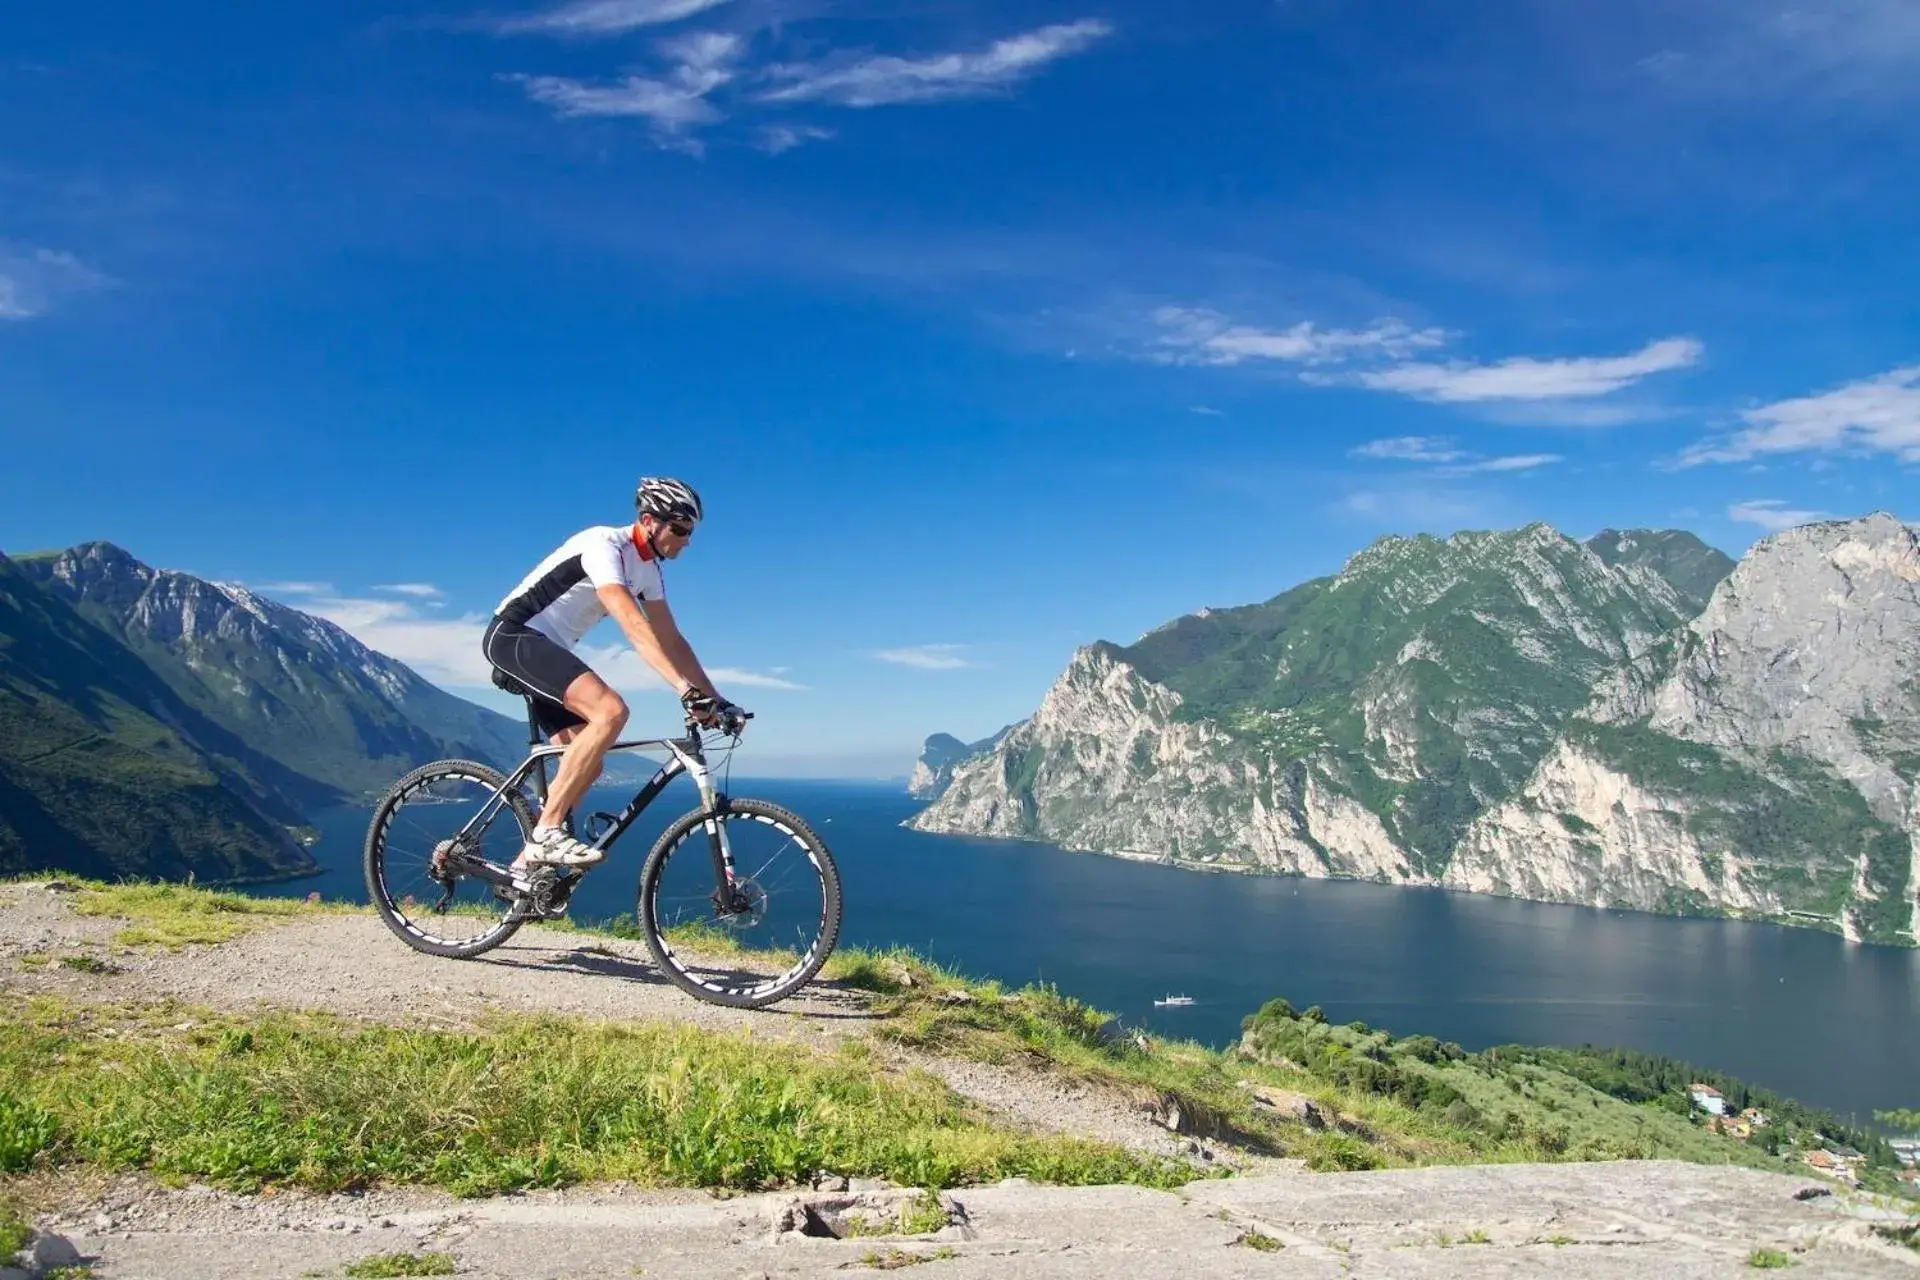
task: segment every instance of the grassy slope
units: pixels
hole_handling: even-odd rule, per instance
[[[44,999],[0,1027],[0,1172],[50,1164],[89,1164],[249,1186],[280,1181],[328,1188],[377,1182],[430,1183],[469,1193],[615,1177],[656,1184],[744,1187],[786,1186],[821,1170],[942,1186],[1019,1174],[1047,1181],[1173,1183],[1193,1173],[1095,1142],[1012,1133],[983,1117],[931,1076],[891,1068],[859,1037],[830,1054],[682,1026],[501,1015],[477,1033],[418,1031],[310,1015],[230,1016],[172,1006],[87,1007]],[[1806,1173],[1799,1162],[1699,1128],[1668,1091],[1641,1102],[1568,1051],[1501,1050],[1472,1056],[1427,1037],[1398,1038],[1361,1026],[1334,1026],[1276,1000],[1250,1018],[1241,1044],[1227,1051],[1121,1032],[1102,1014],[1049,988],[1008,989],[948,972],[908,953],[841,952],[827,976],[871,992],[881,1014],[875,1035],[891,1043],[1030,1068],[1108,1090],[1164,1113],[1177,1107],[1188,1131],[1330,1169],[1517,1160],[1671,1158]],[[289,914],[340,908],[169,887],[88,885],[78,909],[128,919],[122,942],[206,941]],[[1783,1129],[1811,1142],[1818,1115],[1796,1108]],[[1574,1071],[1542,1063],[1558,1052]]]

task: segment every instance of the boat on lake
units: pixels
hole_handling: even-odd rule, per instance
[[[1170,995],[1163,998],[1154,999],[1154,1005],[1158,1007],[1173,1006],[1187,1006],[1196,1003],[1192,997],[1185,995]]]

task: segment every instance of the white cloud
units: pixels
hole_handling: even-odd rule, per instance
[[[404,600],[348,598],[325,595],[299,604],[301,610],[331,621],[372,649],[401,661],[431,682],[443,686],[488,686],[491,681],[491,668],[481,651],[487,616],[473,613],[454,618],[421,616],[411,602]]]
[[[974,665],[961,655],[966,646],[955,644],[925,644],[874,651],[871,656],[883,662],[924,670],[950,670],[970,667]]]
[[[740,668],[722,666],[710,668],[708,673],[723,687],[747,687],[778,690],[804,690],[806,686],[785,678],[781,673],[789,669],[783,667],[771,669],[763,673]]]
[[[1415,330],[1398,319],[1384,319],[1363,330],[1321,329],[1311,322],[1302,322],[1282,330],[1269,330],[1233,323],[1216,310],[1167,306],[1155,310],[1152,319],[1165,330],[1157,339],[1153,358],[1164,363],[1230,366],[1253,360],[1275,360],[1313,365],[1337,362],[1357,356],[1398,357],[1446,343],[1446,333],[1438,329]]]
[[[662,147],[699,153],[700,145],[689,136],[694,129],[724,120],[725,113],[708,100],[710,94],[736,77],[735,64],[744,47],[740,36],[721,32],[699,32],[658,42],[657,49],[673,64],[662,79],[632,74],[613,84],[591,84],[567,77],[514,75],[505,78],[519,82],[530,98],[552,107],[559,117],[643,117],[653,125],[655,141]]]
[[[250,588],[265,595],[333,595],[336,589],[331,582],[304,580],[293,580],[258,584]]]
[[[502,20],[492,27],[501,34],[548,34],[562,36],[593,37],[613,36],[648,26],[669,24],[724,4],[727,0],[579,0],[579,2],[540,12]]]
[[[1373,440],[1352,450],[1352,456],[1373,459],[1443,463],[1457,461],[1465,456],[1448,437],[1402,436]]]
[[[1777,532],[1811,522],[1832,518],[1831,514],[1823,511],[1787,508],[1781,500],[1766,499],[1737,503],[1727,507],[1727,517],[1735,521],[1757,525],[1770,532]]]
[[[441,597],[444,593],[435,585],[423,583],[396,583],[373,586],[372,590],[423,599],[431,599]]]
[[[1112,31],[1104,21],[1088,19],[1052,25],[996,41],[983,51],[947,53],[919,59],[877,55],[848,63],[782,63],[767,68],[768,79],[787,82],[760,95],[765,102],[820,101],[855,107],[948,100],[1000,93],[1058,58],[1080,52]]]
[[[108,277],[88,266],[70,253],[43,248],[28,248],[0,242],[0,321],[24,321],[43,315],[68,295],[112,283]]]
[[[1724,439],[1697,444],[1682,452],[1679,465],[1744,461],[1765,455],[1805,452],[1887,453],[1905,462],[1920,462],[1920,365],[1911,365],[1815,395],[1780,401],[1742,412],[1746,428]]]
[[[768,153],[776,155],[803,145],[808,141],[828,140],[836,136],[834,130],[807,125],[773,124],[762,127],[759,132],[758,148]]]
[[[1189,412],[1202,416],[1217,417],[1225,416],[1222,410],[1204,405],[1195,405],[1189,407]]]
[[[1920,90],[1920,9],[1909,0],[1823,0],[1817,5],[1786,6],[1741,0],[1715,0],[1702,6],[1707,21],[1687,24],[1702,34],[1691,49],[1663,48],[1640,60],[1639,69],[1674,94],[1746,100],[1793,97],[1869,102],[1881,98],[1908,98]]]
[[[1454,476],[1489,473],[1501,473],[1531,470],[1563,461],[1562,455],[1546,453],[1499,456],[1437,468],[1436,474]]]
[[[1476,459],[1472,454],[1459,449],[1451,437],[1401,436],[1370,441],[1350,451],[1351,456],[1368,459],[1438,464],[1428,474],[1447,477],[1532,470],[1562,461],[1562,455],[1546,453],[1510,455]]]
[[[1411,363],[1359,373],[1355,379],[1363,386],[1443,403],[1548,400],[1604,396],[1634,384],[1653,374],[1688,367],[1698,362],[1705,349],[1698,340],[1681,337],[1652,342],[1639,351],[1625,356],[1543,359],[1516,357],[1488,365],[1454,360],[1445,364]]]

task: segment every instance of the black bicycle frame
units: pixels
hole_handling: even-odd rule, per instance
[[[693,773],[705,813],[725,812],[726,796],[714,787],[705,766],[704,746],[697,731],[690,728],[685,738],[614,742],[608,752],[665,748],[670,755],[625,807],[590,844],[604,853],[663,791],[680,774]],[[547,761],[563,754],[566,746],[543,743],[529,705],[530,754],[454,837],[463,844],[476,826],[490,820],[507,795],[527,779],[544,805],[547,793]],[[735,880],[731,852],[717,823],[708,823],[709,848],[716,878],[716,904],[730,903]],[[497,886],[510,887],[512,877],[483,862],[468,862],[469,872]]]

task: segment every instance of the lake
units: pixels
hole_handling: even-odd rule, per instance
[[[730,791],[783,803],[809,819],[831,848],[844,878],[846,943],[879,947],[901,943],[967,973],[1017,985],[1041,979],[1141,1027],[1221,1047],[1238,1036],[1241,1018],[1274,995],[1406,1035],[1426,1033],[1476,1050],[1500,1043],[1617,1045],[1664,1053],[1865,1120],[1873,1109],[1920,1106],[1920,951],[1853,945],[1831,934],[1752,923],[1681,919],[1374,884],[1204,873],[1027,843],[920,834],[898,827],[919,805],[893,786],[792,780],[736,780]],[[690,782],[671,787],[575,893],[572,915],[582,921],[632,912],[640,865],[659,830],[695,802]],[[360,863],[369,811],[343,808],[320,817],[322,875],[256,891],[366,901]],[[588,808],[619,810],[633,788],[596,791]],[[1191,995],[1193,1006],[1156,1009],[1152,1000],[1170,993]]]

